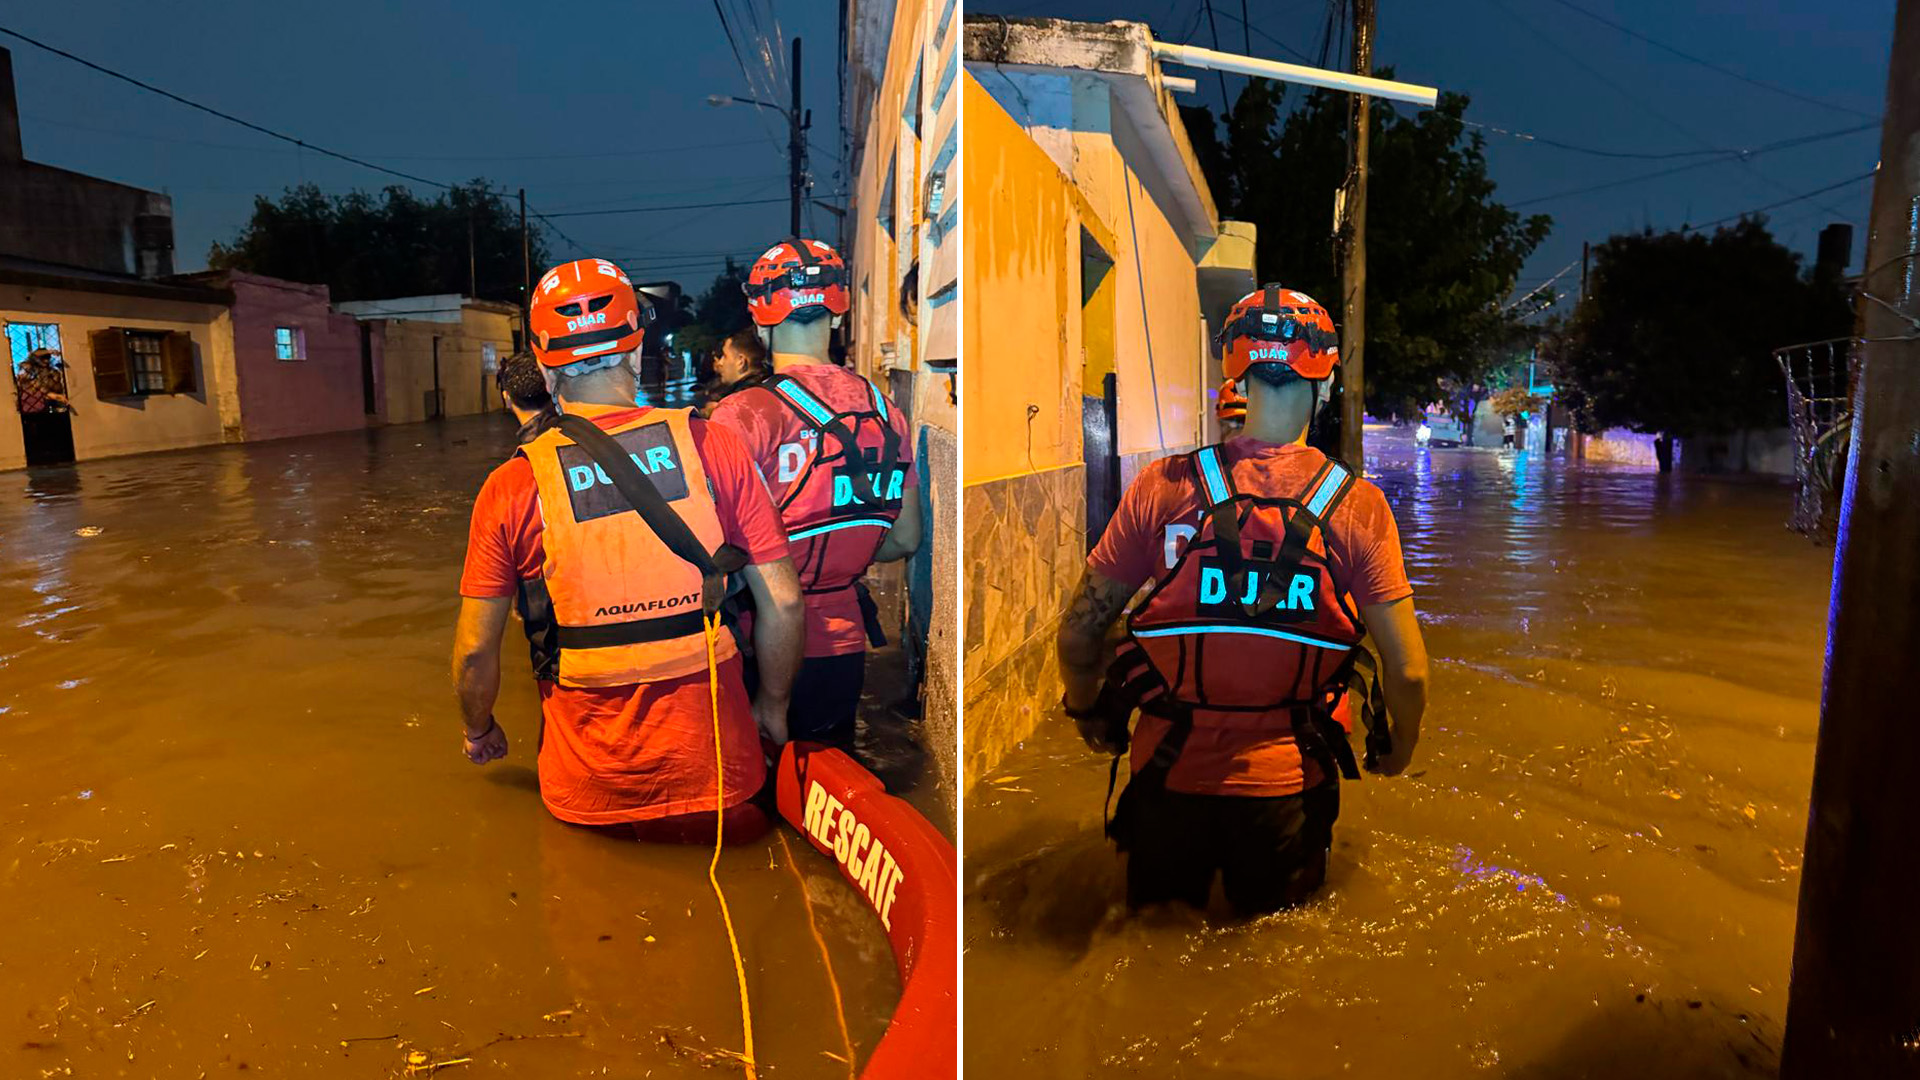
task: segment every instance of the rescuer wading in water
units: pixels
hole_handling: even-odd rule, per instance
[[[815,240],[795,238],[772,246],[756,262],[745,285],[750,313],[771,354],[772,375],[725,397],[712,411],[713,422],[737,430],[766,481],[783,518],[806,599],[806,656],[795,684],[789,726],[792,738],[844,745],[852,742],[864,677],[867,645],[883,645],[876,608],[860,579],[872,563],[902,559],[916,551],[922,535],[917,483],[906,416],[876,385],[829,359],[830,334],[849,307],[846,268],[834,248]]]
[[[488,477],[476,501],[470,529],[453,661],[469,759],[481,765],[506,755],[507,738],[491,713],[498,691],[500,642],[510,604],[518,594],[535,649],[543,721],[538,757],[541,797],[554,817],[578,825],[612,827],[645,839],[691,840],[712,836],[717,805],[726,809],[726,837],[747,839],[765,827],[765,816],[748,800],[762,788],[767,771],[756,726],[775,742],[784,742],[788,699],[802,649],[802,598],[778,514],[737,435],[679,409],[636,407],[636,361],[647,321],[628,277],[609,261],[590,258],[551,269],[536,286],[529,316],[531,344],[561,413]],[[759,691],[749,702],[734,634],[716,636],[719,729],[725,780],[718,792],[704,613],[721,582],[675,552],[673,534],[699,545],[695,553],[744,580],[758,606],[753,635],[760,671]],[[641,504],[651,504],[676,531],[658,529]],[[620,483],[623,477],[648,487],[636,501]]]
[[[1403,772],[1412,758],[1426,699],[1427,661],[1391,512],[1379,489],[1305,443],[1338,359],[1336,332],[1324,308],[1304,294],[1269,285],[1236,303],[1218,337],[1227,378],[1246,381],[1246,421],[1241,434],[1193,453],[1155,461],[1129,486],[1097,547],[1058,637],[1067,708],[1090,747],[1117,755],[1129,749],[1128,719],[1136,706],[1142,715],[1131,737],[1131,775],[1108,829],[1127,858],[1127,895],[1131,907],[1176,900],[1204,909],[1217,871],[1228,902],[1238,915],[1265,913],[1301,902],[1324,882],[1341,775],[1359,776],[1341,713],[1369,714],[1368,766],[1388,776]],[[1142,585],[1152,586],[1128,616],[1127,639],[1116,660],[1105,632]],[[1370,633],[1377,652],[1392,745],[1371,678],[1375,663],[1361,642]]]
[[[516,436],[518,444],[523,445],[532,441],[545,431],[555,414],[553,400],[546,385],[542,367],[530,352],[519,352],[500,364],[496,372],[496,383],[503,401],[515,417],[520,426]]]

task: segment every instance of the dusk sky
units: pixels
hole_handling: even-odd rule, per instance
[[[704,210],[559,219],[560,229],[596,254],[611,254],[639,280],[676,279],[694,293],[705,288],[728,254],[750,258],[787,232],[786,122],[774,112],[743,106],[713,109],[709,94],[766,97],[747,84],[710,3],[553,6],[485,0],[463,3],[378,3],[362,0],[306,5],[231,2],[161,5],[105,0],[72,0],[58,4],[5,4],[0,24],[162,88],[302,140],[426,178],[454,183],[481,176],[508,190],[526,186],[531,206],[542,212],[759,200],[777,201]],[[211,242],[231,240],[250,216],[254,196],[311,180],[329,193],[406,182],[290,146],[127,85],[2,35],[13,56],[26,155],[33,160],[164,192],[174,199],[178,269],[202,269]],[[763,26],[805,39],[805,94],[812,116],[814,195],[841,206],[837,3],[805,0],[758,0]],[[781,45],[775,92],[785,102],[787,46]],[[558,258],[585,255],[555,236],[549,243]],[[833,215],[815,210],[819,231],[835,234]],[[752,25],[735,27],[747,46]],[[730,17],[750,4],[731,0]]]
[[[1489,167],[1501,200],[1523,213],[1550,213],[1554,230],[1523,271],[1521,287],[1531,287],[1580,259],[1582,240],[1597,242],[1618,231],[1708,222],[1863,175],[1875,165],[1894,8],[1892,0],[1465,0],[1450,3],[1379,0],[1375,65],[1395,67],[1398,78],[1471,95],[1467,120],[1602,151],[1658,154],[1753,147],[1870,124],[1869,129],[1760,155],[1746,162],[1697,156],[1656,159],[1615,158],[1564,150],[1492,132],[1486,133]],[[1299,63],[1301,54],[1317,56],[1328,0],[1248,0],[1254,34],[1243,35],[1238,0],[1214,0],[1212,8],[1222,50]],[[1195,1],[979,0],[967,12],[1148,21],[1160,39],[1212,47],[1205,6]],[[1777,236],[1810,259],[1818,231],[1831,220],[1854,222],[1853,268],[1859,268],[1871,184],[1863,181],[1769,213]],[[1574,5],[1711,63],[1825,104],[1808,104],[1689,62],[1592,19]],[[1214,73],[1172,68],[1199,77],[1198,92],[1179,99],[1220,108],[1219,83]],[[1560,193],[1688,165],[1676,174],[1578,195]],[[1245,80],[1227,75],[1228,92],[1237,95]]]
[[[542,212],[783,198],[786,188],[780,117],[745,107],[711,109],[709,93],[752,95],[710,4],[676,3],[555,9],[485,0],[473,3],[300,5],[216,3],[177,7],[95,0],[10,7],[3,24],[246,119],[401,170],[448,181],[484,176],[506,189],[523,185]],[[1452,5],[1381,0],[1376,61],[1404,79],[1470,93],[1469,120],[1606,152],[1658,155],[1760,146],[1865,125],[1867,129],[1739,160],[1701,156],[1622,158],[1580,153],[1489,131],[1487,152],[1501,198],[1521,211],[1553,214],[1554,232],[1526,268],[1521,285],[1533,285],[1578,259],[1581,244],[1622,230],[1711,221],[1864,175],[1876,162],[1892,0],[1696,0],[1463,0]],[[174,195],[179,268],[198,269],[212,240],[231,238],[248,216],[253,196],[310,179],[331,192],[398,181],[288,146],[114,81],[15,41],[13,48],[28,157]],[[703,210],[561,219],[561,228],[597,253],[610,252],[642,278],[676,277],[697,292],[727,254],[752,255],[786,229],[783,201]],[[830,0],[761,0],[760,9],[806,40],[817,194],[840,203],[837,79],[838,5]],[[980,2],[967,12],[1147,20],[1164,39],[1212,44],[1203,6],[1187,0]],[[1282,60],[1317,52],[1326,0],[1251,1],[1253,54]],[[1810,256],[1818,230],[1829,221],[1863,222],[1871,184],[1860,182],[1770,212],[1779,236]],[[1796,100],[1689,62],[1586,17],[1572,3],[1695,56],[1824,104]],[[1213,5],[1222,48],[1246,49],[1236,1]],[[1684,166],[1673,174],[1578,195],[1565,192]],[[1218,80],[1203,72],[1198,99],[1218,105]],[[1866,239],[1855,231],[1855,268]]]

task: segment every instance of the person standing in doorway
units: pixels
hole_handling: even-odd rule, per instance
[[[907,558],[920,546],[921,522],[910,437],[904,414],[876,385],[830,361],[831,334],[849,308],[846,268],[835,249],[819,241],[797,238],[774,245],[755,262],[745,287],[750,313],[771,356],[772,376],[725,398],[713,412],[713,422],[739,431],[783,515],[806,597],[806,658],[795,686],[788,728],[793,738],[845,745],[853,740],[868,644],[884,644],[876,609],[861,580],[871,563]]]
[[[1128,905],[1175,901],[1205,908],[1216,874],[1235,913],[1252,916],[1302,902],[1324,883],[1341,777],[1360,775],[1340,712],[1377,700],[1361,669],[1374,667],[1363,641],[1369,633],[1378,649],[1392,746],[1381,746],[1388,719],[1370,727],[1369,766],[1386,775],[1399,774],[1411,761],[1426,700],[1427,661],[1392,514],[1379,488],[1307,444],[1338,360],[1336,332],[1326,310],[1306,295],[1271,284],[1236,303],[1218,337],[1226,376],[1246,385],[1246,425],[1236,438],[1150,464],[1127,490],[1096,548],[1057,638],[1068,712],[1091,748],[1118,755],[1131,748],[1131,775],[1108,831],[1125,854]],[[1140,587],[1151,586],[1127,619],[1128,640],[1116,660],[1105,635]],[[1127,725],[1136,706],[1142,715],[1130,736]]]
[[[41,348],[32,351],[15,372],[16,405],[21,417],[27,465],[70,464],[75,458],[71,424],[71,407],[65,373],[53,350]]]
[[[549,634],[553,649],[535,660],[544,720],[537,759],[541,798],[552,815],[571,824],[619,828],[643,839],[690,840],[712,836],[716,811],[726,816],[726,835],[739,839],[765,827],[765,814],[752,802],[768,773],[759,735],[783,743],[790,693],[802,650],[802,597],[780,519],[738,436],[680,409],[636,407],[637,359],[646,326],[629,277],[610,261],[587,259],[560,266],[540,278],[529,311],[533,351],[563,415],[487,478],[472,512],[452,666],[468,759],[480,765],[506,756],[508,739],[492,712],[498,692],[500,646],[510,604],[521,594],[533,639]],[[760,672],[757,692],[749,698],[734,634],[707,622],[708,600],[721,594],[720,570],[742,577],[759,613],[752,632]],[[691,545],[713,573],[679,554]]]

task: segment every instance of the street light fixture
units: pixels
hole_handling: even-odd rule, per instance
[[[802,109],[801,86],[801,41],[796,37],[792,43],[792,107],[787,107],[755,99],[729,95],[714,94],[707,97],[707,104],[717,108],[728,107],[736,103],[755,106],[780,113],[787,121],[789,129],[789,155],[791,199],[790,232],[797,237],[800,232],[801,210],[809,184],[805,174],[806,132],[810,127],[810,110]]]

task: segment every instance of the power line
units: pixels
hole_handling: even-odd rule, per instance
[[[1799,137],[1728,155],[1681,165],[1650,173],[1646,173],[1580,188],[1531,198],[1507,204],[1512,209],[1547,201],[1600,191],[1730,161],[1746,161],[1756,156],[1878,128],[1880,123],[1875,122],[1850,128]]]
[[[1796,195],[1789,198],[1697,225],[1684,225],[1680,231],[1685,232],[1702,230],[1781,207],[1814,198],[1820,195],[1856,184],[1874,177],[1878,168],[1818,189]]]
[[[1643,42],[1693,63],[1765,90],[1827,109],[1863,117],[1876,118],[1874,114],[1830,103],[1772,84],[1761,81],[1654,39],[1629,27],[1566,0],[1553,0],[1558,4]]]
[[[543,216],[543,221],[548,217],[568,218],[572,217],[603,216],[683,210],[702,209],[790,202],[790,197],[742,200],[689,204],[637,207],[566,212]],[[844,197],[844,193],[835,193],[830,195],[814,195],[812,199]]]
[[[4,34],[108,76],[202,112],[236,124],[300,148],[414,182],[449,190],[456,186],[385,167],[284,134],[188,99],[103,66],[0,25],[0,34]]]

